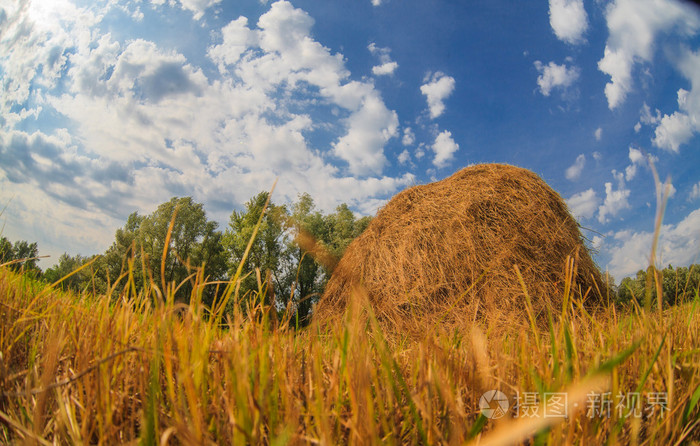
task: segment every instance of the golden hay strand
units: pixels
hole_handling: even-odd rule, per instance
[[[390,330],[425,330],[427,322],[439,322],[443,325],[458,323],[468,317],[500,317],[512,321],[524,313],[523,294],[513,267],[518,265],[533,301],[534,312],[542,317],[548,304],[560,311],[567,255],[575,257],[577,270],[576,285],[585,293],[591,287],[592,302],[599,297],[594,282],[603,291],[603,280],[584,243],[577,224],[562,198],[532,171],[512,166],[497,164],[482,164],[466,168],[441,181],[410,188],[398,194],[382,208],[363,234],[352,243],[337,266],[316,309],[316,318],[321,321],[334,319],[346,308],[352,287],[359,283],[365,288],[378,319]]]

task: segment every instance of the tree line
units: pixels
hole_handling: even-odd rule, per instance
[[[130,271],[133,287],[138,290],[149,284],[176,284],[175,299],[184,302],[189,301],[194,281],[193,274],[201,268],[207,281],[220,286],[209,285],[202,291],[202,302],[210,306],[224,291],[226,282],[235,275],[252,238],[253,242],[243,265],[238,293],[243,301],[261,296],[281,309],[290,309],[300,325],[307,324],[313,305],[319,298],[332,271],[333,262],[320,263],[311,253],[312,248],[300,245],[296,240],[299,233],[312,236],[316,244],[332,257],[340,258],[346,248],[369,224],[371,217],[357,218],[346,204],[340,204],[333,213],[321,213],[308,193],[302,194],[289,206],[272,204],[268,192],[261,192],[249,200],[242,210],[233,212],[226,227],[220,231],[217,222],[208,219],[203,204],[195,202],[191,197],[175,197],[159,206],[150,215],[130,214],[124,226],[116,231],[114,241],[104,254],[89,256],[62,254],[55,265],[42,272],[36,265],[37,243],[18,242],[13,245],[3,237],[0,253],[0,262],[16,270],[22,269],[49,284],[61,282],[56,286],[76,292],[108,293],[116,281]],[[257,236],[252,237],[257,226]]]
[[[671,264],[662,270],[654,271],[653,267],[638,271],[634,277],[625,277],[616,289],[616,300],[621,303],[629,303],[633,301],[641,306],[648,304],[656,306],[659,285],[660,285],[663,305],[669,306],[688,301],[698,297],[700,282],[700,264],[693,264],[688,267],[680,267],[674,268]],[[656,271],[658,279],[654,279]]]

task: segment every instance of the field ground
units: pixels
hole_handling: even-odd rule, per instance
[[[468,323],[454,331],[428,330],[421,339],[408,339],[383,332],[369,310],[360,305],[362,292],[338,326],[294,331],[284,319],[278,323],[267,308],[250,304],[227,314],[217,307],[211,314],[199,302],[204,279],[197,276],[190,306],[172,302],[173,284],[164,293],[155,286],[139,292],[127,275],[113,300],[85,293],[79,296],[56,290],[0,267],[0,442],[39,444],[335,444],[340,443],[437,444],[698,444],[700,433],[700,300],[664,309],[621,308],[610,305],[590,316],[572,299],[552,313],[546,326],[517,318],[511,327],[491,326],[485,321]],[[509,403],[499,412],[499,395],[492,390],[501,391]],[[237,299],[233,287],[227,296]]]

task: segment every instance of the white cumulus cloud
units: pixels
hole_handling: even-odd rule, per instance
[[[379,76],[386,75],[392,75],[399,66],[397,62],[391,60],[390,53],[391,52],[389,48],[385,48],[379,47],[373,42],[368,46],[369,51],[374,55],[378,57],[380,64],[372,67],[372,71],[374,75]]]
[[[544,96],[549,96],[552,90],[557,89],[564,90],[573,85],[579,78],[580,74],[578,68],[574,66],[568,68],[565,64],[559,65],[554,62],[550,62],[545,66],[540,60],[533,63],[540,74],[537,79],[537,83],[540,91]]]
[[[694,133],[694,129],[696,126],[690,117],[683,113],[675,112],[671,115],[665,115],[661,120],[659,125],[655,130],[655,135],[653,139],[653,143],[660,148],[672,151],[677,153],[681,145],[686,143],[690,140]]]
[[[180,5],[181,4],[182,8],[191,12],[192,12],[194,20],[198,20],[201,19],[207,9],[221,2],[223,0],[179,0]]]
[[[660,33],[676,30],[682,34],[689,35],[700,29],[700,16],[691,9],[680,2],[668,0],[616,0],[608,5],[605,13],[609,34],[603,57],[598,64],[598,68],[610,77],[610,82],[604,86],[609,108],[613,109],[622,104],[633,86],[632,69],[637,62],[648,62],[652,60],[655,40]]]
[[[678,152],[681,145],[688,143],[694,135],[700,131],[700,51],[694,52],[684,48],[677,64],[678,68],[682,74],[691,84],[690,91],[680,88],[677,93],[678,110],[670,115],[664,115],[658,122],[653,140],[654,145],[669,151]]]
[[[400,164],[407,164],[411,159],[410,153],[409,153],[408,149],[405,149],[399,154],[398,158],[397,158]]]
[[[579,178],[584,168],[586,159],[584,154],[577,155],[577,157],[573,165],[567,168],[565,172],[565,177],[570,180],[575,180]]]
[[[451,132],[447,131],[443,131],[437,135],[434,143],[431,148],[436,153],[432,164],[439,168],[446,167],[454,157],[454,153],[459,149],[459,145],[453,140]]]
[[[691,190],[689,194],[688,199],[689,201],[693,201],[699,199],[700,197],[700,181],[692,186]]]
[[[596,141],[601,141],[603,133],[602,127],[601,129],[600,127],[596,129],[594,133],[594,138],[595,136]]]
[[[657,108],[654,115],[652,114],[651,109],[648,104],[644,103],[640,112],[640,123],[647,125],[654,125],[659,123],[661,119],[661,113]]]
[[[631,164],[626,167],[625,172],[625,179],[628,181],[632,180],[635,176],[637,172],[637,167],[645,164],[646,160],[642,151],[630,146],[628,156]]]
[[[398,67],[398,63],[393,61],[372,67],[373,74],[379,76],[384,75],[388,75],[393,74]]]
[[[409,146],[414,144],[415,140],[415,135],[411,127],[405,127],[403,131],[402,144],[405,146]]]
[[[579,219],[584,218],[591,218],[595,213],[600,203],[600,200],[597,196],[595,191],[591,188],[588,190],[575,194],[566,200],[568,206],[575,217]]]
[[[602,224],[606,223],[611,219],[608,217],[616,217],[622,210],[629,209],[630,205],[628,199],[630,195],[630,190],[626,187],[623,173],[619,173],[614,170],[611,172],[618,182],[617,189],[613,189],[613,182],[605,182],[605,189],[606,195],[603,204],[599,207],[598,214],[598,221]]]
[[[584,36],[588,26],[588,21],[586,12],[583,4],[583,0],[549,0],[549,7],[550,24],[557,38],[567,43],[574,44],[578,44],[585,41]]]
[[[422,94],[426,96],[429,109],[430,117],[434,119],[442,115],[445,109],[444,100],[448,98],[452,93],[455,87],[455,79],[440,72],[437,72],[426,77],[425,82],[420,88]]]
[[[381,173],[387,161],[383,151],[384,145],[398,133],[398,118],[395,112],[388,109],[378,96],[367,96],[361,108],[350,116],[347,121],[348,125],[348,133],[341,137],[334,146],[334,154],[348,162],[351,173],[358,175],[376,174]]]
[[[226,67],[234,64],[239,61],[242,54],[256,43],[257,34],[248,27],[248,19],[242,16],[237,19],[230,22],[221,29],[222,43],[210,47],[207,54],[217,65],[221,73],[226,72]]]
[[[168,6],[179,6],[181,9],[186,10],[192,13],[194,20],[200,20],[207,9],[221,2],[223,0],[168,0]],[[150,0],[151,5],[160,6],[165,4],[167,0]]]

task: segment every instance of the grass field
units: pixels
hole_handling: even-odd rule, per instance
[[[334,444],[339,443],[438,444],[696,444],[700,439],[700,298],[681,306],[661,309],[619,308],[610,304],[591,316],[570,298],[547,318],[548,324],[529,323],[527,317],[516,319],[511,327],[491,326],[486,321],[467,323],[456,331],[427,330],[421,339],[405,339],[382,331],[358,289],[341,325],[297,331],[278,321],[265,306],[251,304],[224,316],[225,301],[211,311],[199,304],[202,288],[208,286],[200,274],[189,305],[172,303],[175,284],[136,290],[128,273],[120,282],[116,301],[86,293],[82,295],[66,294],[0,267],[0,442],[39,444]],[[481,395],[499,389],[509,400],[504,414],[490,411],[497,400],[480,412]],[[236,300],[235,287],[229,287],[228,298]]]

